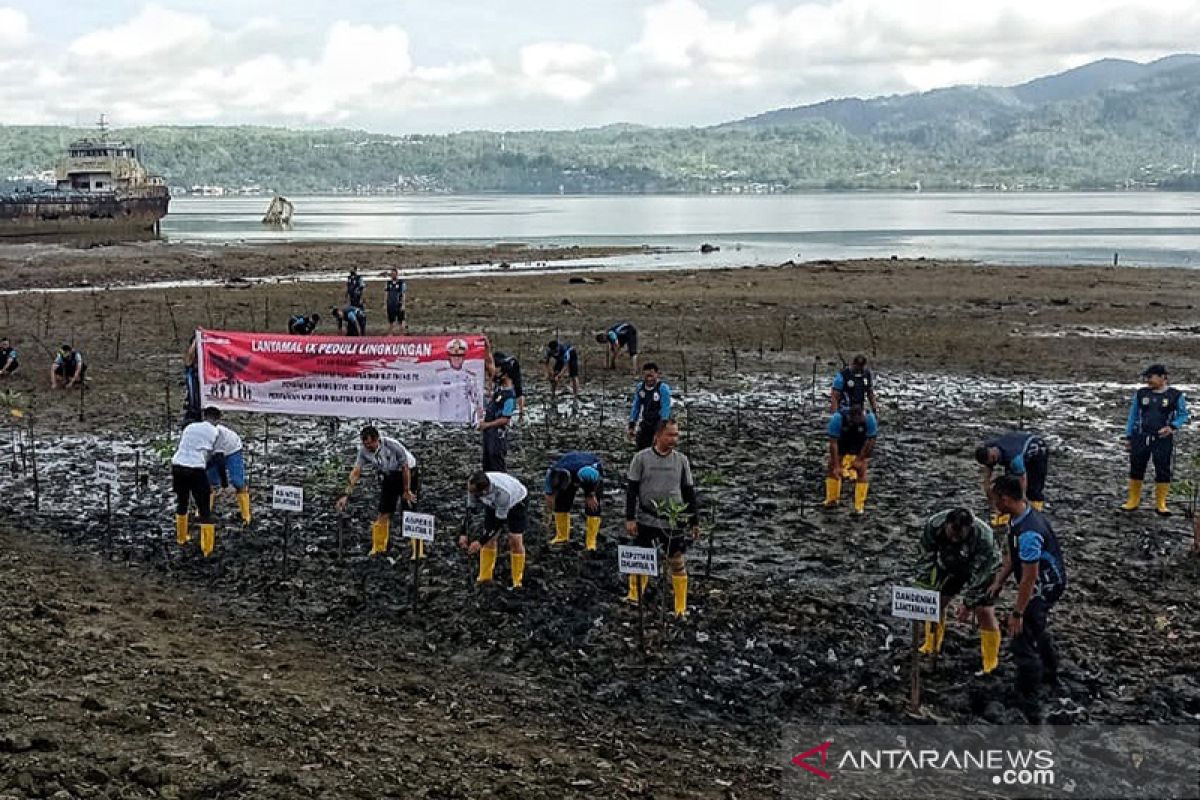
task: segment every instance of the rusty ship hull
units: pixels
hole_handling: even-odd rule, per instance
[[[64,192],[22,193],[0,197],[0,237],[27,237],[68,234],[132,234],[157,232],[159,222],[168,212],[170,196],[166,187],[147,187],[140,191],[129,193]]]

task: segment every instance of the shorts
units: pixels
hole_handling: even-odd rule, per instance
[[[403,478],[403,471],[397,470],[383,474],[378,507],[379,514],[394,514],[398,505],[404,510],[411,510],[410,506],[403,498],[404,483]],[[420,488],[418,468],[411,468],[410,473],[410,489],[414,495],[418,493]]]
[[[389,305],[387,308],[387,316],[389,324],[404,323],[406,316],[405,308],[402,306],[395,306]]]
[[[210,485],[214,487],[219,486],[223,487],[231,485],[239,491],[246,488],[245,466],[243,454],[241,450],[224,456],[222,464],[220,459],[209,466],[207,472]]]
[[[625,344],[629,357],[632,358],[636,357],[639,351],[638,342],[638,336],[636,330],[631,331]],[[620,343],[618,343],[618,350],[620,347]]]
[[[662,543],[669,557],[676,555],[684,555],[691,541],[690,534],[679,530],[673,537],[667,530],[660,527],[645,525],[639,522],[637,526],[637,535],[634,541],[634,546],[645,547],[654,547]]]
[[[527,499],[510,508],[506,519],[501,520],[495,515],[495,510],[489,507],[485,508],[484,531],[485,542],[490,540],[506,529],[510,534],[523,535],[527,526]]]

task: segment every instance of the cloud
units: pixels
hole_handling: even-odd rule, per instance
[[[178,12],[155,5],[146,6],[137,16],[122,24],[90,32],[74,40],[67,49],[70,54],[90,61],[142,61],[161,56],[177,57],[182,53],[196,52],[204,48],[214,36],[213,26],[206,18],[198,15]]]
[[[585,44],[573,42],[544,42],[525,46],[520,50],[519,59],[521,72],[533,89],[559,99],[574,102],[584,99],[599,86],[613,81],[616,76],[616,70],[611,56],[606,52]]]
[[[6,49],[15,49],[27,43],[30,39],[28,19],[21,11],[7,7],[0,7],[0,55]]]
[[[222,17],[219,3],[204,12],[172,9],[172,0],[158,0],[124,19],[106,22],[66,43],[52,30],[32,29],[26,13],[0,6],[0,122],[72,122],[105,112],[118,124],[187,122],[346,125],[391,132],[434,131],[473,128],[575,127],[621,121],[663,125],[706,124],[830,97],[914,91],[958,83],[1013,83],[1108,56],[1148,59],[1190,49],[1200,40],[1200,4],[1192,0],[991,0],[986,4],[925,0],[782,0],[731,9],[715,0],[669,0],[579,8],[570,28],[541,19],[454,12],[454,23],[438,26],[439,12],[428,12],[434,22],[419,35],[394,21],[353,21],[360,0],[308,6],[293,16]],[[603,42],[598,21],[615,7],[631,15]]]

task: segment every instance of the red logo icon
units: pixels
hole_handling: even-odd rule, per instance
[[[828,750],[833,741],[826,741],[821,744],[795,756],[791,760],[792,764],[805,770],[812,774],[827,780],[831,780],[831,775],[822,769],[810,764],[805,760],[814,756],[819,756],[821,768],[825,766],[827,760]]]

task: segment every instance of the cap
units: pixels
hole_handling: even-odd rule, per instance
[[[447,354],[451,356],[465,356],[468,348],[466,341],[460,338],[457,338],[450,340],[446,347]]]
[[[597,483],[600,479],[600,473],[594,466],[584,466],[577,474],[581,483]]]
[[[1166,377],[1168,374],[1167,368],[1162,364],[1153,364],[1147,367],[1143,373],[1143,378],[1148,378],[1152,376],[1161,376]]]

